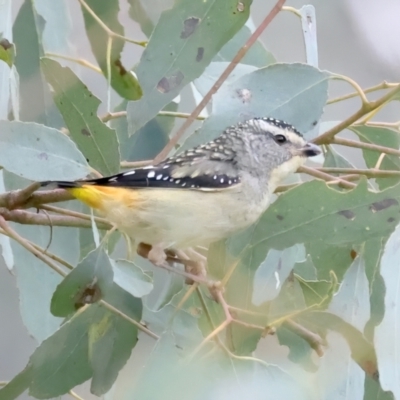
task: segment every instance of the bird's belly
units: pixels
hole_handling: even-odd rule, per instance
[[[212,242],[222,239],[250,225],[257,220],[266,207],[266,204],[249,203],[247,198],[240,192],[205,192],[186,190],[166,191],[155,189],[138,191],[135,200],[130,204],[116,206],[111,203],[103,207],[103,215],[136,242],[144,242],[152,245],[161,244],[166,247],[172,247],[181,249],[196,245],[207,245]],[[177,197],[180,199],[178,204]]]

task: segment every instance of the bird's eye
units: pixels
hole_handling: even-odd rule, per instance
[[[275,134],[274,138],[277,143],[282,144],[286,142],[287,140],[285,136],[280,134],[276,135]]]

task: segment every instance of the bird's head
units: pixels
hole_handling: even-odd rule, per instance
[[[272,186],[276,186],[291,173],[296,171],[305,161],[309,157],[315,156],[321,153],[320,148],[314,144],[306,141],[300,132],[296,130],[293,126],[283,121],[272,118],[254,118],[238,124],[227,129],[228,135],[233,138],[232,146],[237,154],[236,159],[241,168],[259,176],[267,176]]]

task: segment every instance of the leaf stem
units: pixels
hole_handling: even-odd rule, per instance
[[[144,47],[147,45],[147,41],[138,41],[128,38],[113,31],[98,17],[92,9],[88,6],[84,0],[78,0],[82,7],[84,7],[86,10],[98,24],[107,34],[108,36],[112,38],[116,38]]]
[[[47,52],[49,53],[45,53],[45,56],[62,59],[76,63],[92,70],[100,74],[102,74],[102,72],[100,68],[86,60],[82,59],[80,59],[68,56],[55,53]]]
[[[154,162],[156,164],[168,156],[169,152],[173,149],[185,132],[188,127],[192,124],[209,102],[213,94],[215,94],[227,78],[247,52],[252,45],[254,44],[261,34],[276,16],[279,12],[286,0],[278,0],[274,7],[246,42],[240,49],[227,67],[211,88],[192,112],[176,133],[169,141],[162,151],[155,157]]]

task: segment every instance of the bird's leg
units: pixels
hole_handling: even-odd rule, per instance
[[[152,263],[157,266],[161,266],[165,263],[167,259],[167,255],[162,244],[154,245],[150,245],[143,243],[139,243],[137,250],[137,253],[141,256],[148,259]]]
[[[191,274],[201,277],[206,277],[206,269],[205,267],[206,263],[206,259],[192,249],[186,249],[185,251],[179,250],[176,251],[177,257],[181,260],[185,267],[185,271]],[[190,279],[186,279],[186,284],[193,284],[194,282]]]

